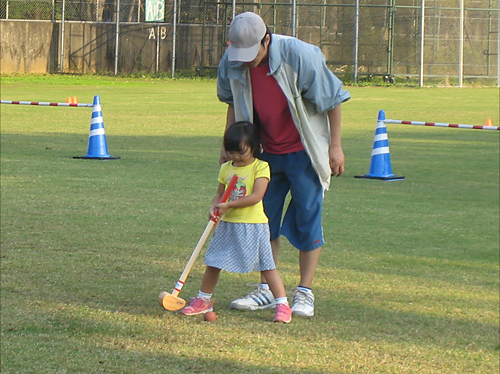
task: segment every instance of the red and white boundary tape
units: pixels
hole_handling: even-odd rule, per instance
[[[93,104],[83,103],[77,103],[79,104],[71,103],[61,103],[41,102],[19,101],[18,101],[1,100],[1,104],[7,104],[28,105],[50,106],[72,107],[93,107]]]
[[[486,126],[472,125],[462,124],[440,123],[423,122],[413,121],[409,121],[395,120],[387,119],[383,122],[393,124],[404,124],[409,125],[428,126],[443,127],[460,128],[470,129],[487,130],[499,130],[500,132],[500,127],[492,126]]]

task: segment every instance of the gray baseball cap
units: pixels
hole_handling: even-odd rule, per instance
[[[234,61],[249,62],[255,59],[259,51],[261,41],[266,34],[267,28],[262,18],[258,15],[252,12],[245,12],[236,16],[231,23],[228,32],[229,45],[228,50],[228,55],[229,61]]]

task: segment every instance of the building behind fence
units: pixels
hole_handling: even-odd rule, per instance
[[[226,2],[209,0],[1,0],[0,12],[2,73],[23,72],[103,73],[107,74],[158,73],[176,74],[187,71],[203,74],[212,74],[226,48],[227,29],[233,15],[245,11],[253,11],[261,15],[273,32],[295,36],[321,48],[331,69],[345,80],[358,81],[379,76],[389,82],[397,80],[460,86],[464,83],[500,84],[499,0],[290,0],[286,2],[250,0]]]

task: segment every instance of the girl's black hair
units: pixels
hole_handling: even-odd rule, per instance
[[[257,126],[247,121],[240,121],[231,125],[227,130],[224,136],[223,143],[226,151],[237,152],[242,151],[242,146],[247,145],[251,148],[253,157],[258,158],[260,155],[260,138]]]

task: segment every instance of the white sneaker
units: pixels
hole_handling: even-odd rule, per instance
[[[275,307],[276,304],[275,299],[271,291],[264,288],[259,284],[256,284],[256,289],[251,292],[247,295],[242,298],[232,301],[230,305],[230,309],[245,310],[251,310],[249,311],[264,309],[268,308]],[[248,285],[254,285],[253,283]]]
[[[297,288],[293,295],[293,304],[291,308],[294,315],[305,317],[310,317],[314,316],[314,302],[315,298],[312,292],[306,292],[301,290]]]

